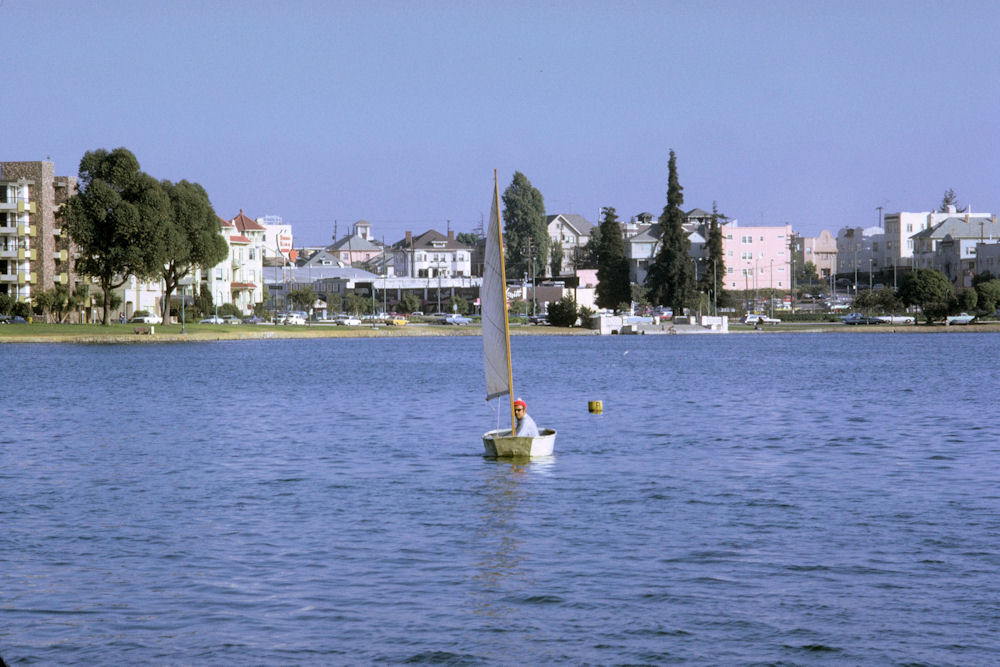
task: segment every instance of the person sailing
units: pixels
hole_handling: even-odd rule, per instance
[[[526,404],[520,397],[514,401],[514,411],[516,422],[516,428],[515,435],[519,437],[536,437],[540,436],[537,426],[532,418],[526,413]]]

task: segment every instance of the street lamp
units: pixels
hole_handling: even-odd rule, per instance
[[[184,292],[184,286],[180,285],[181,296],[182,316],[182,324],[181,333],[186,335],[185,322],[185,302],[186,298]]]

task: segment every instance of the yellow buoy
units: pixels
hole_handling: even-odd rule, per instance
[[[602,401],[590,401],[588,404],[589,412],[595,414],[603,414],[603,408]]]

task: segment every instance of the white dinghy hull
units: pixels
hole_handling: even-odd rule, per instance
[[[542,429],[538,437],[519,437],[510,435],[510,429],[489,431],[483,435],[484,455],[489,458],[518,458],[552,456],[556,437],[556,431],[552,429]]]

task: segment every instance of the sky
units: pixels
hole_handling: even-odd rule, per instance
[[[326,244],[361,218],[370,221],[374,237],[395,243],[409,231],[474,231],[489,212],[495,168],[503,190],[520,170],[543,195],[547,213],[578,213],[597,224],[601,207],[614,206],[620,219],[664,209],[669,150],[675,150],[685,209],[713,207],[744,225],[790,225],[802,235],[877,224],[880,212],[933,210],[949,187],[975,212],[1000,213],[1000,58],[997,54],[1000,3],[991,1],[718,1],[449,1],[0,0],[4,82],[0,161],[52,160],[57,175],[75,175],[85,151],[123,146],[135,153],[143,170],[159,179],[196,181],[205,187],[220,217],[277,215],[293,227],[296,246]]]

